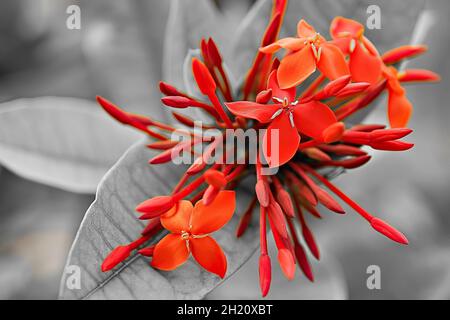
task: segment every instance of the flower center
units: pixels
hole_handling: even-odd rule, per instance
[[[182,231],[181,234],[181,238],[184,240],[188,240],[190,236],[190,234],[188,232],[184,231]]]
[[[305,43],[306,44],[308,43],[312,45],[319,46],[320,46],[321,42],[321,40],[320,33],[314,33],[316,34],[310,37],[306,38]]]

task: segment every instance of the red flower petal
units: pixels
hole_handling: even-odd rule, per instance
[[[349,36],[353,38],[358,38],[363,34],[364,30],[363,25],[358,22],[354,20],[345,18],[340,16],[333,18],[330,27],[330,35],[334,38],[345,36]]]
[[[193,211],[193,206],[191,202],[186,200],[181,200],[170,210],[161,216],[160,219],[161,223],[165,228],[173,233],[180,233],[183,231],[189,231],[189,222],[191,215]]]
[[[277,73],[275,69],[270,75],[268,81],[268,88],[271,89],[272,93],[272,97],[276,97],[280,99],[282,99],[287,98],[288,102],[292,102],[295,100],[296,96],[296,88],[294,87],[287,89],[284,90],[280,88],[277,78]]]
[[[296,128],[292,126],[287,112],[283,111],[281,115],[274,119],[267,129],[266,133],[263,140],[263,149],[264,155],[269,164],[270,167],[275,167],[280,166],[289,161],[296,154],[300,141],[300,137]]]
[[[260,48],[261,52],[270,54],[275,52],[281,49],[281,48],[293,51],[297,51],[301,49],[305,46],[304,44],[304,40],[298,38],[290,37],[286,37],[288,38],[283,38],[267,46]]]
[[[350,52],[350,44],[352,40],[352,38],[348,37],[344,37],[340,38],[337,38],[329,42],[329,43],[333,44],[339,48],[342,52],[344,55],[348,55]]]
[[[227,270],[227,261],[224,253],[221,248],[214,239],[209,236],[202,238],[191,238],[189,242],[191,251],[193,256],[198,263],[204,268],[208,271],[217,275],[223,279],[225,275]]]
[[[307,38],[312,37],[316,35],[316,30],[304,20],[302,19],[298,22],[297,27],[297,33],[299,38]]]
[[[329,79],[334,80],[343,76],[351,74],[344,56],[340,49],[336,46],[330,43],[323,43],[320,47],[321,52],[319,62],[318,60],[317,66],[322,73]]]
[[[354,50],[350,56],[350,60],[349,65],[353,82],[367,82],[373,84],[377,82],[380,78],[381,74],[382,61],[381,61],[380,57],[370,54],[360,43],[356,42],[356,45]]]
[[[321,140],[324,130],[337,122],[334,112],[330,108],[324,104],[316,101],[314,101],[307,103],[298,105],[294,110],[294,118],[295,124],[297,128],[301,133],[306,135],[315,139]]]
[[[225,103],[231,113],[235,115],[247,118],[255,119],[262,123],[266,123],[271,121],[271,118],[275,112],[281,108],[282,106],[278,104],[271,105],[259,104],[254,102],[244,101],[239,101],[235,102]]]
[[[392,128],[399,128],[406,127],[411,116],[413,108],[411,104],[404,93],[399,94],[391,90],[389,91],[388,106],[388,116],[390,124]]]
[[[278,69],[277,74],[277,78],[281,88],[284,89],[294,87],[301,83],[313,73],[316,69],[316,63],[315,58],[310,45],[307,45],[301,50],[288,55],[283,58]]]
[[[236,202],[234,191],[221,191],[207,207],[202,201],[197,202],[194,208],[191,221],[192,228],[191,229],[191,233],[195,235],[209,234],[218,230],[224,226],[232,217],[235,210]]]
[[[185,263],[189,256],[189,252],[186,243],[186,241],[182,239],[180,235],[174,234],[169,234],[159,241],[154,250],[151,265],[155,268],[166,271],[174,270],[175,269],[184,263]]]

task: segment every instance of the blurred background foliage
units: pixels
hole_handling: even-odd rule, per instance
[[[439,84],[410,86],[407,94],[415,106],[411,127],[415,130],[412,140],[416,145],[411,152],[388,155],[378,151],[367,166],[338,178],[336,182],[357,201],[380,217],[385,218],[407,234],[411,243],[407,248],[399,247],[376,235],[349,210],[345,217],[328,215],[313,224],[324,257],[317,269],[317,286],[308,285],[304,278],[291,282],[274,280],[273,298],[450,298],[449,198],[450,180],[449,74],[448,54],[450,2],[443,0],[427,0],[419,17],[409,15],[404,8],[410,5],[408,0],[399,0],[387,10],[382,10],[387,1],[379,1],[382,16],[382,30],[370,30],[368,36],[377,43],[397,45],[409,43],[410,37],[399,38],[397,24],[415,31],[413,41],[428,44],[430,52],[408,64],[410,68],[427,68],[441,74],[442,80]],[[163,118],[167,116],[160,111],[158,80],[171,77],[163,68],[167,44],[164,37],[172,1],[114,0],[77,1],[61,0],[3,0],[0,6],[0,103],[0,114],[13,99],[46,96],[74,97],[92,100],[97,95],[104,95],[128,110]],[[0,299],[51,299],[57,296],[59,281],[68,251],[83,216],[94,197],[93,192],[73,193],[24,179],[2,167],[0,176]],[[286,18],[288,22],[302,17],[319,21],[317,28],[323,30],[333,16],[339,14],[364,19],[365,1],[360,1],[357,11],[353,1],[298,1],[298,10],[292,10]],[[236,34],[232,31],[252,7],[253,1],[231,0],[206,0],[221,19],[218,28],[219,46],[230,56],[237,54],[234,48],[226,48],[228,39]],[[213,292],[209,298],[258,298],[256,263],[253,258],[239,273]],[[79,4],[82,10],[82,30],[68,30],[65,26],[68,4]],[[380,265],[382,274],[382,290],[368,290],[366,286],[366,267],[371,264]],[[385,122],[385,108],[381,107],[370,115],[367,122]],[[112,166],[120,153],[111,140],[112,156],[105,161]],[[335,289],[332,293],[321,291],[323,281],[330,281]],[[3,130],[0,145],[10,140],[7,130]],[[293,24],[288,23],[286,32],[291,33]],[[260,38],[254,38],[256,46]]]

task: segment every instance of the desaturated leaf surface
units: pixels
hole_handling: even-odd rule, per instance
[[[80,266],[81,270],[81,290],[71,290],[66,287],[67,276],[62,278],[60,295],[61,299],[200,299],[221,282],[218,277],[203,270],[191,259],[183,266],[173,272],[163,272],[150,268],[148,259],[134,255],[110,272],[102,273],[100,267],[103,260],[115,246],[127,243],[138,237],[144,225],[142,221],[138,220],[134,208],[142,201],[153,196],[169,194],[185,168],[173,164],[150,166],[147,162],[153,153],[145,148],[145,140],[133,146],[106,175],[99,187],[96,199],[88,211],[83,221],[70,253],[67,264]],[[227,256],[228,262],[227,276],[231,275],[252,255],[258,244],[257,227],[250,228],[245,236],[239,240],[235,238],[234,234],[238,219],[238,214],[245,210],[249,196],[244,190],[238,193],[236,213],[231,222],[213,236],[223,248]]]
[[[0,115],[0,163],[17,174],[28,179],[70,191],[84,193],[94,193],[99,181],[107,171],[131,144],[138,139],[139,135],[115,122],[94,103],[89,101],[71,98],[45,97],[33,99],[21,99],[2,104]]]

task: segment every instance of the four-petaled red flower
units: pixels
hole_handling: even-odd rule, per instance
[[[337,45],[345,55],[349,55],[349,68],[354,82],[367,82],[374,84],[380,79],[382,66],[382,61],[378,52],[374,45],[364,36],[364,27],[359,22],[341,17],[335,17],[330,26],[330,34],[333,39],[333,43]]]
[[[207,206],[203,205],[203,201],[198,201],[194,207],[190,201],[184,200],[180,201],[176,206],[161,216],[161,223],[165,228],[171,232],[158,242],[154,249],[151,265],[158,269],[167,271],[175,269],[187,261],[190,253],[200,265],[208,271],[218,275],[222,278],[225,276],[227,268],[227,261],[225,255],[220,247],[214,239],[208,235],[218,230],[224,226],[232,217],[235,210],[235,191],[221,191],[212,203]]]
[[[336,139],[343,132],[344,128],[343,124],[337,121],[335,114],[328,106],[318,101],[312,100],[303,104],[296,99],[296,89],[292,88],[285,90],[280,87],[277,80],[277,72],[273,71],[269,77],[268,83],[268,87],[272,92],[272,96],[273,104],[262,104],[254,102],[242,101],[226,103],[229,110],[235,115],[256,120],[263,124],[270,123],[265,134],[263,142],[263,149],[266,159],[271,167],[280,166],[289,161],[296,153],[301,139],[299,132],[319,142],[329,143]],[[272,139],[278,137],[278,141],[273,142]],[[279,150],[271,150],[273,145]],[[274,158],[274,154],[279,159]]]
[[[318,68],[328,79],[333,80],[342,76],[349,74],[349,70],[343,54],[337,46],[327,40],[314,30],[315,29],[302,19],[298,24],[297,29],[297,33],[298,37],[290,37],[281,39],[267,46],[259,49],[265,53],[273,53],[282,48],[288,50],[288,54],[282,59],[278,70],[277,77],[281,88],[285,89],[297,86],[312,74]]]

